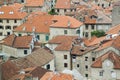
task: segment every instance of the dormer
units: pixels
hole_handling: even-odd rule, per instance
[[[12,11],[10,11],[9,14],[14,14],[14,12]]]

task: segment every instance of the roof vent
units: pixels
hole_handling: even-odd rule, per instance
[[[12,11],[10,11],[9,14],[14,14],[14,12]]]

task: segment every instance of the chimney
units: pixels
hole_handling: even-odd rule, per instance
[[[71,22],[70,24],[70,20],[68,20],[68,26],[70,29]]]

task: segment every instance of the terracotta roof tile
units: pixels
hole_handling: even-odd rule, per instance
[[[44,0],[26,0],[25,6],[29,7],[33,6],[31,7],[36,6],[43,6],[44,4]]]
[[[11,35],[9,36],[4,39],[3,40],[3,45],[12,46],[10,47],[19,48],[29,48],[30,46],[30,44],[33,38],[32,36],[17,36],[13,34],[14,35]]]
[[[69,0],[57,0],[55,8],[61,8],[65,9],[68,8],[68,10],[71,6],[70,3],[72,2]]]
[[[53,16],[45,14],[40,12],[39,14],[39,12],[37,13],[38,12],[34,13],[28,17],[28,19],[25,23],[21,25],[14,29],[16,30],[13,31],[18,32],[16,31],[21,32],[33,32],[33,30],[34,28],[34,32],[39,33],[45,33],[49,34],[49,25],[53,24],[52,23],[52,19],[51,21],[52,17]]]
[[[68,74],[60,73],[48,72],[39,80],[46,80],[50,79],[51,80],[73,80],[73,79],[72,75]]]
[[[13,61],[16,65],[19,65],[17,66],[24,69],[25,68],[37,66],[42,66],[46,64],[55,58],[54,57],[52,54],[45,50],[41,48],[40,48],[38,49],[37,50],[33,52],[29,55],[25,57],[17,59]]]
[[[96,59],[96,60],[92,65],[93,68],[102,68],[102,62],[106,60],[107,59],[108,59],[113,63],[114,69],[120,69],[120,56],[118,56],[115,52],[111,51],[108,51],[108,52],[101,56]]]
[[[118,34],[120,30],[120,24],[119,24],[115,26],[113,26],[113,27],[109,29],[110,30],[105,33],[107,34]]]
[[[13,62],[9,61],[8,61],[3,64],[2,65],[2,80],[7,80],[16,74],[17,74],[17,73],[19,69],[20,68],[17,68]]]
[[[17,4],[13,4],[15,5],[3,6],[0,8],[0,19],[22,19],[26,17],[27,15],[27,13],[25,12],[20,11],[21,5],[19,4],[20,5]]]
[[[70,36],[60,35],[62,36],[57,36],[50,40],[49,41],[48,43],[53,44],[58,44],[58,46],[54,49],[60,51],[58,50],[62,51],[66,50],[65,51],[67,50],[68,51],[71,49],[72,45],[72,41],[76,39],[78,37],[76,36]]]
[[[51,19],[54,21],[58,21],[56,22],[51,25],[50,26],[50,27],[61,28],[77,28],[81,26],[82,24],[83,26],[83,23],[79,21],[74,18],[67,16],[55,16]],[[70,26],[69,27],[69,25],[70,25]]]

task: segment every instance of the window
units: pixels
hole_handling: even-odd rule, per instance
[[[46,41],[50,40],[49,39],[49,35],[46,35]]]
[[[11,29],[11,26],[6,26],[6,29]]]
[[[93,56],[92,61],[95,61],[95,58]]]
[[[91,25],[91,28],[94,29],[94,25]]]
[[[0,32],[0,36],[2,36],[2,32]]]
[[[88,37],[88,32],[86,32],[85,35],[85,37]]]
[[[0,23],[2,23],[4,21],[0,19]]]
[[[78,69],[79,68],[79,64],[77,64]]]
[[[77,59],[76,58],[75,54],[74,56],[72,56],[73,59]]]
[[[0,29],[4,29],[3,26],[0,26]]]
[[[64,34],[67,34],[67,30],[64,30]]]
[[[99,76],[103,76],[103,72],[102,70],[99,74]]]
[[[68,67],[68,64],[66,63],[64,63],[64,67]]]
[[[77,29],[76,34],[80,34],[80,30],[78,30]]]
[[[85,61],[88,61],[88,57],[85,57]]]
[[[40,40],[40,36],[38,35],[35,37],[39,40]]]
[[[67,59],[67,55],[64,55],[64,59]]]
[[[9,23],[9,20],[7,20],[7,23]]]
[[[10,32],[7,32],[7,35],[10,35]]]
[[[14,20],[14,23],[17,23],[17,20]]]
[[[17,28],[17,26],[13,26],[13,29]]]
[[[21,0],[22,3],[24,3],[24,0]]]
[[[104,4],[102,4],[102,7],[104,7]]]
[[[88,66],[86,65],[85,64],[85,69],[88,70]]]
[[[50,68],[50,64],[49,64],[46,66],[48,71]]]
[[[85,77],[88,77],[88,74],[85,74]]]
[[[85,25],[85,29],[87,30],[88,29],[88,25]]]
[[[71,11],[72,13],[72,8]]]
[[[27,54],[27,50],[24,50],[24,54]]]
[[[18,36],[23,36],[20,34],[18,34]]]
[[[57,9],[57,12],[59,12],[59,9]]]
[[[66,12],[66,9],[64,9],[64,12]]]

